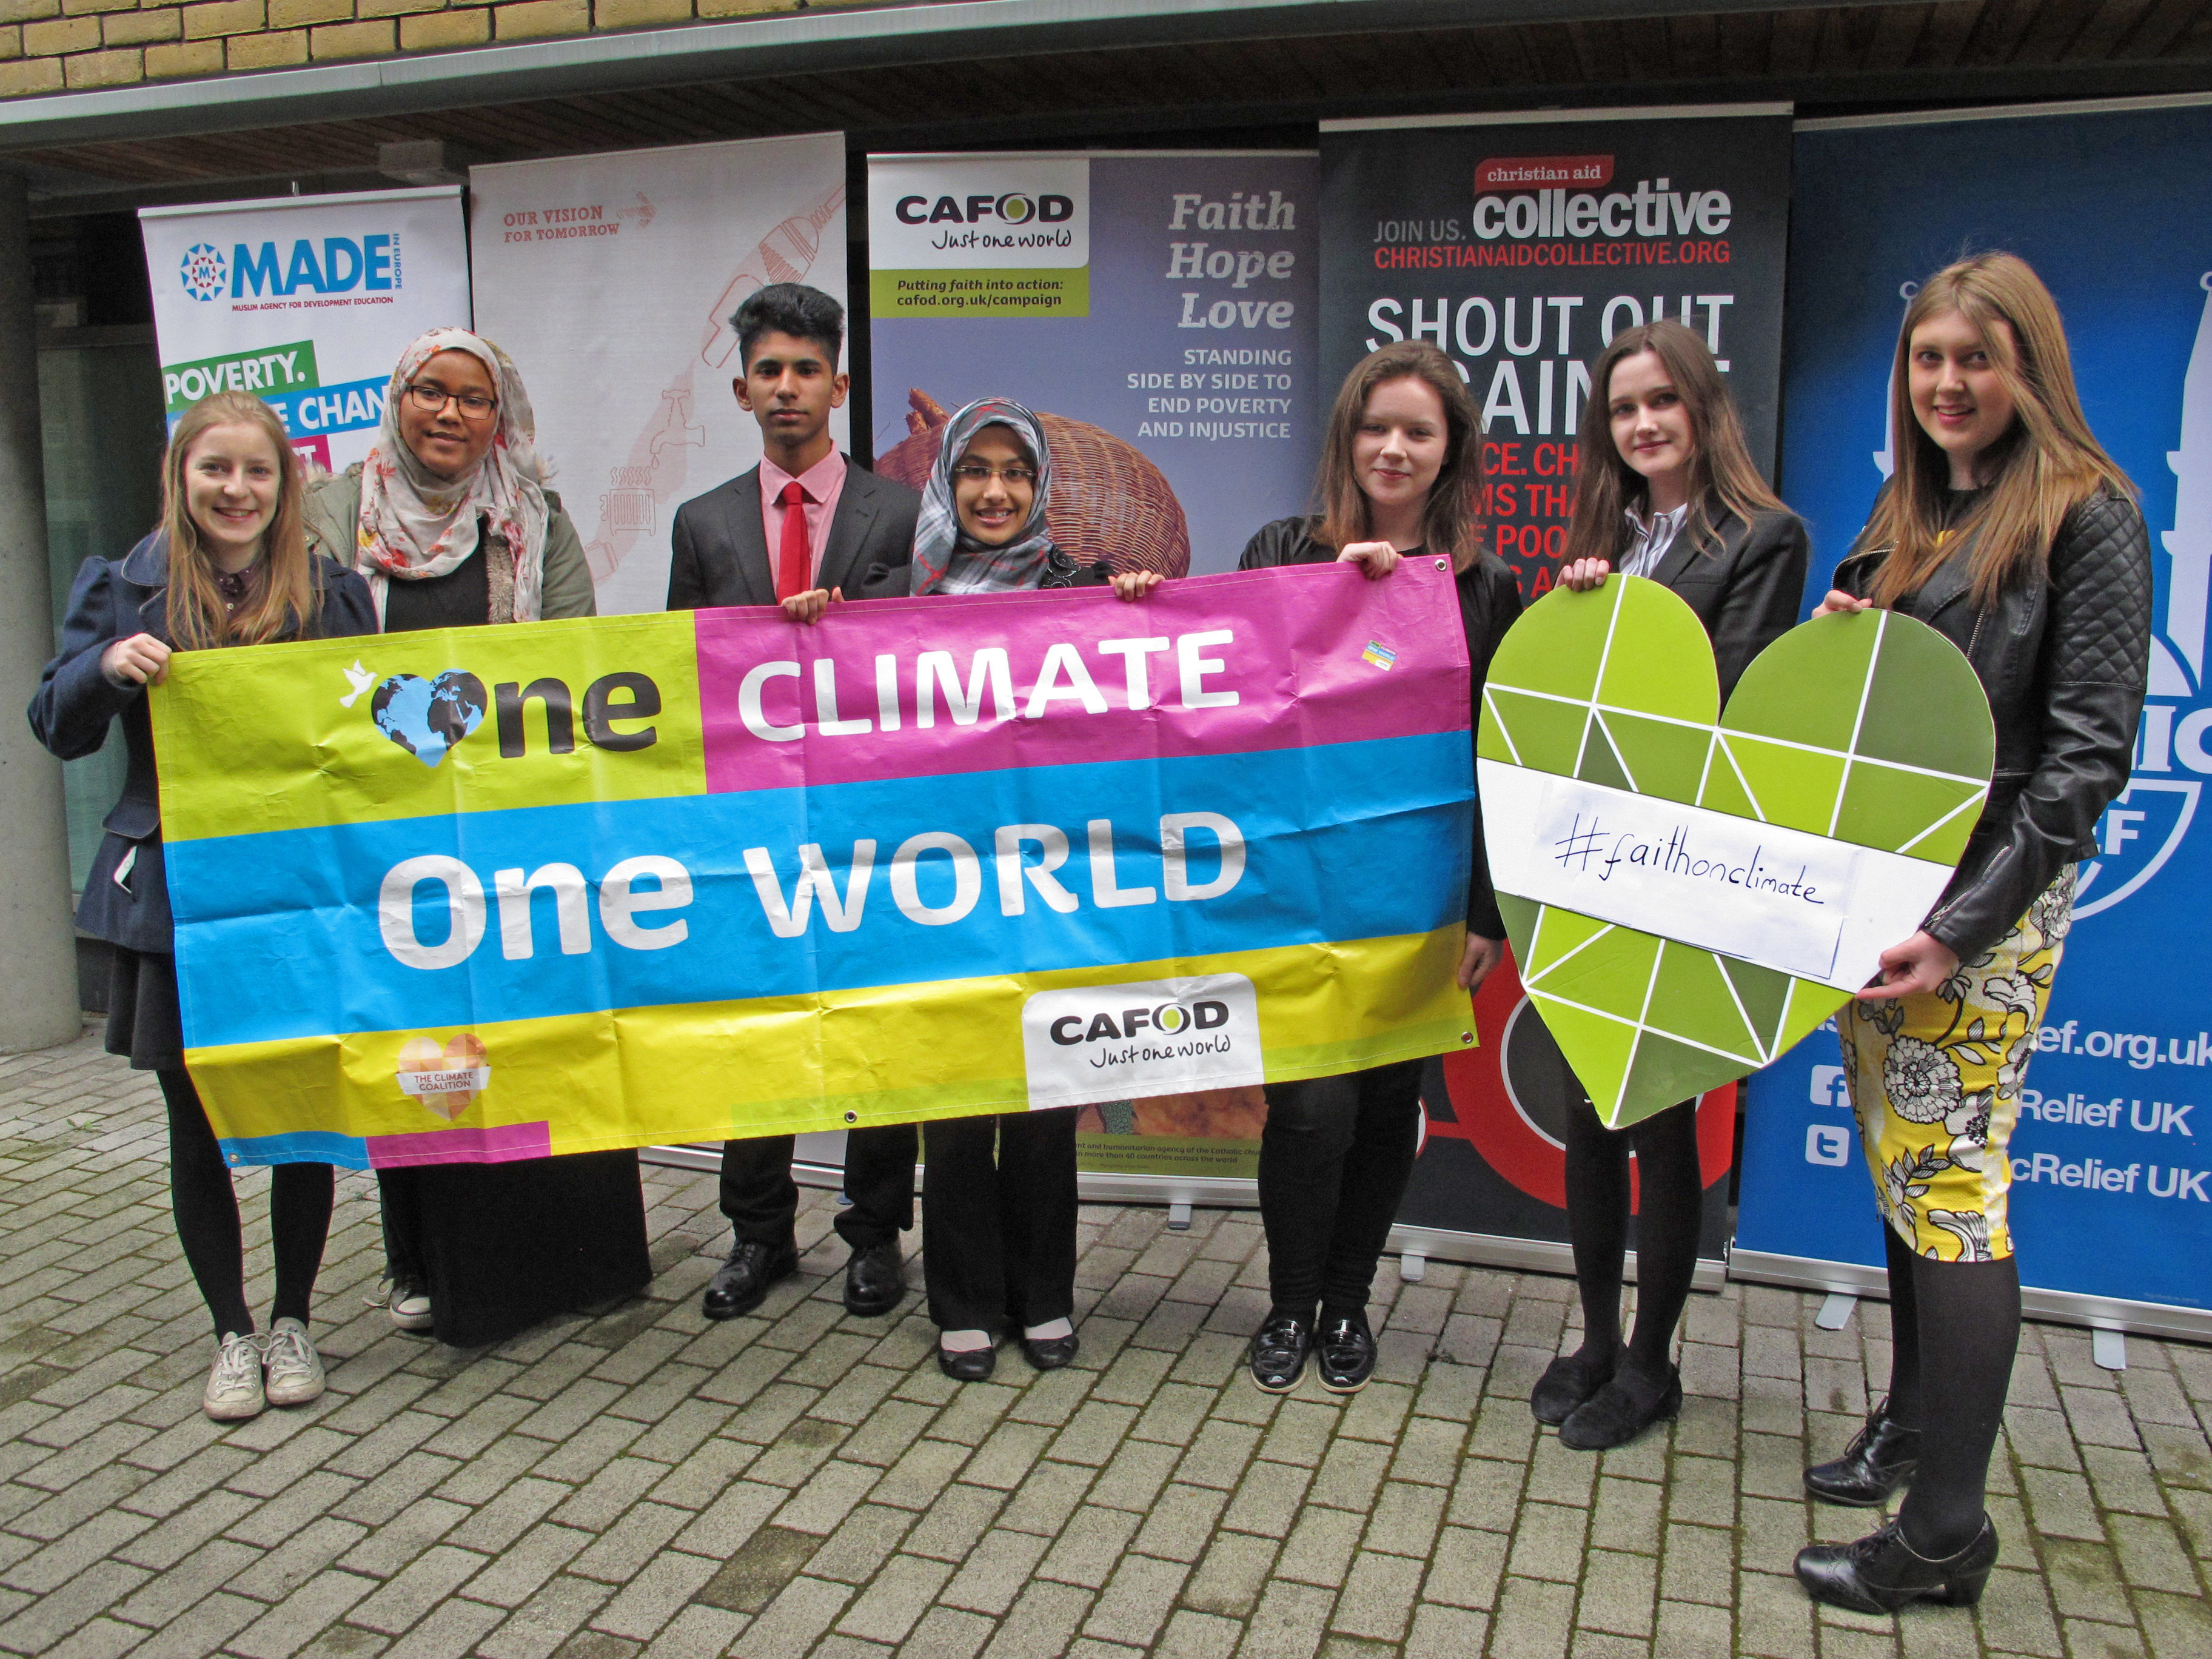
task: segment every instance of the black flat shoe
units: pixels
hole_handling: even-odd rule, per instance
[[[1899,1522],[1893,1517],[1875,1533],[1845,1546],[1814,1545],[1801,1551],[1796,1559],[1795,1573],[1814,1600],[1870,1614],[1893,1614],[1915,1601],[1931,1601],[1949,1606],[1971,1607],[1978,1603],[2000,1550],[1993,1523],[1985,1515],[1979,1532],[1969,1545],[1954,1555],[1936,1560],[1918,1554],[1905,1541]]]
[[[793,1243],[776,1247],[742,1242],[732,1249],[724,1265],[715,1272],[702,1297],[702,1311],[706,1318],[720,1321],[736,1317],[757,1309],[772,1286],[797,1271],[797,1253]]]
[[[1578,1353],[1554,1358],[1530,1394],[1531,1412],[1538,1422],[1554,1427],[1563,1424],[1580,1407],[1596,1395],[1613,1376],[1618,1360],[1601,1364],[1587,1360]]]
[[[953,1351],[939,1346],[937,1351],[938,1364],[944,1376],[958,1382],[976,1382],[988,1379],[995,1370],[995,1349],[991,1347],[972,1350]]]
[[[1315,1340],[1317,1373],[1324,1389],[1339,1395],[1355,1393],[1367,1384],[1378,1358],[1374,1339],[1363,1313],[1325,1320]]]
[[[1024,1337],[1019,1341],[1020,1350],[1030,1365],[1036,1370],[1044,1371],[1065,1368],[1072,1363],[1079,1349],[1079,1337],[1073,1333],[1065,1336],[1038,1340]]]
[[[1566,1419],[1559,1430],[1561,1443],[1573,1449],[1603,1450],[1631,1443],[1656,1422],[1679,1415],[1683,1398],[1678,1369],[1670,1364],[1665,1378],[1649,1377],[1625,1360],[1607,1383]]]
[[[1920,1431],[1898,1425],[1889,1417],[1889,1402],[1886,1398],[1869,1417],[1840,1458],[1805,1469],[1802,1481],[1809,1497],[1822,1502],[1850,1507],[1877,1507],[1911,1480],[1916,1469]]]
[[[1247,1360],[1254,1382],[1264,1391],[1279,1394],[1293,1390],[1302,1376],[1314,1341],[1311,1324],[1292,1314],[1272,1315],[1251,1340]]]
[[[866,1317],[879,1316],[896,1310],[905,1294],[899,1245],[895,1239],[854,1249],[848,1263],[842,1304],[852,1315]]]

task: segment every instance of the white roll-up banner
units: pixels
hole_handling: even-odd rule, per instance
[[[846,301],[845,149],[842,135],[831,133],[630,151],[475,167],[470,175],[477,310],[480,331],[509,351],[536,409],[538,452],[555,469],[550,482],[586,546],[602,614],[665,608],[672,519],[677,507],[757,464],[762,452],[757,425],[737,404],[731,386],[743,374],[729,319],[749,294],[771,283],[799,282]],[[832,416],[832,434],[842,447],[848,432],[843,410]]]

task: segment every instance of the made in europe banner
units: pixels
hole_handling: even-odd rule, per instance
[[[152,702],[188,1062],[230,1162],[325,1161],[355,1168],[510,1158],[1103,1102],[1329,1074],[1472,1044],[1468,999],[1455,989],[1473,830],[1469,676],[1451,573],[1423,558],[1374,583],[1340,566],[1179,582],[1133,605],[1100,592],[904,600],[837,608],[811,629],[768,609],[631,616],[179,654]]]

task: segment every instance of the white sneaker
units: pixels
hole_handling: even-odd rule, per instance
[[[210,1419],[227,1422],[252,1419],[261,1413],[266,1402],[263,1377],[263,1346],[256,1335],[233,1334],[223,1336],[204,1394],[203,1407]]]
[[[402,1330],[419,1331],[431,1329],[434,1323],[431,1300],[425,1287],[418,1280],[398,1279],[392,1281],[392,1289],[387,1305],[389,1315],[395,1327]]]
[[[275,1321],[265,1339],[265,1396],[269,1404],[280,1407],[297,1406],[313,1401],[325,1392],[325,1376],[321,1359],[301,1322],[287,1316]]]

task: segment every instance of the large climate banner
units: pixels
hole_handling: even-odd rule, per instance
[[[2082,865],[2074,919],[2013,1139],[2012,1223],[2024,1282],[2045,1292],[2203,1310],[2212,1299],[2212,1123],[2195,1116],[2212,1047],[2203,895],[2212,878],[2212,827],[2197,822],[2212,755],[2212,686],[2205,651],[2212,528],[2212,110],[2152,108],[2074,116],[1984,114],[1810,123],[1797,139],[1783,495],[1811,524],[1816,551],[1808,607],[1860,526],[1905,438],[1887,424],[1888,381],[1900,314],[1917,283],[1968,248],[2008,248],[2035,265],[2062,307],[2083,401],[2094,432],[2137,485],[2151,532],[2157,600],[2149,694],[2130,783],[2097,824],[2098,856]],[[1819,1032],[1754,1079],[1745,1138],[1738,1263],[1802,1276],[1817,1263],[1880,1264],[1882,1248],[1832,1033]]]
[[[458,185],[140,210],[167,415],[172,423],[195,401],[220,391],[252,392],[278,410],[299,453],[328,471],[340,471],[365,456],[380,425],[392,370],[406,345],[432,326],[470,325],[469,254]]]
[[[1547,115],[1419,117],[1322,124],[1322,379],[1331,386],[1366,354],[1395,339],[1430,339],[1455,360],[1477,399],[1486,431],[1486,490],[1492,545],[1519,574],[1527,599],[1548,592],[1555,578],[1572,503],[1577,423],[1591,394],[1588,366],[1620,330],[1665,317],[1686,324],[1706,337],[1741,412],[1754,460],[1771,472],[1777,428],[1784,269],[1790,182],[1787,106],[1747,106]]]
[[[1074,555],[1176,574],[1232,570],[1247,540],[1264,522],[1308,508],[1320,425],[1334,386],[1316,372],[1317,232],[1315,156],[1303,152],[1046,153],[872,156],[868,201],[875,468],[919,489],[936,457],[947,416],[980,396],[1007,396],[1037,411],[1054,453],[1054,538]]]
[[[601,614],[659,611],[665,605],[672,517],[679,505],[757,465],[762,453],[758,427],[732,391],[743,372],[730,319],[744,298],[768,283],[799,281],[846,301],[845,148],[841,134],[822,133],[496,164],[471,169],[472,245],[479,328],[509,351],[532,395],[540,452],[556,468],[555,484],[587,549]],[[848,435],[843,410],[832,414],[831,432],[842,447]]]
[[[769,609],[612,617],[182,654],[153,702],[188,1059],[228,1157],[240,1164],[323,1159],[354,1167],[473,1161],[1258,1088],[1473,1044],[1467,997],[1455,989],[1472,830],[1468,669],[1450,573],[1419,560],[1384,583],[1330,566],[1178,582],[1136,606],[1100,592],[877,602],[799,628]]]

